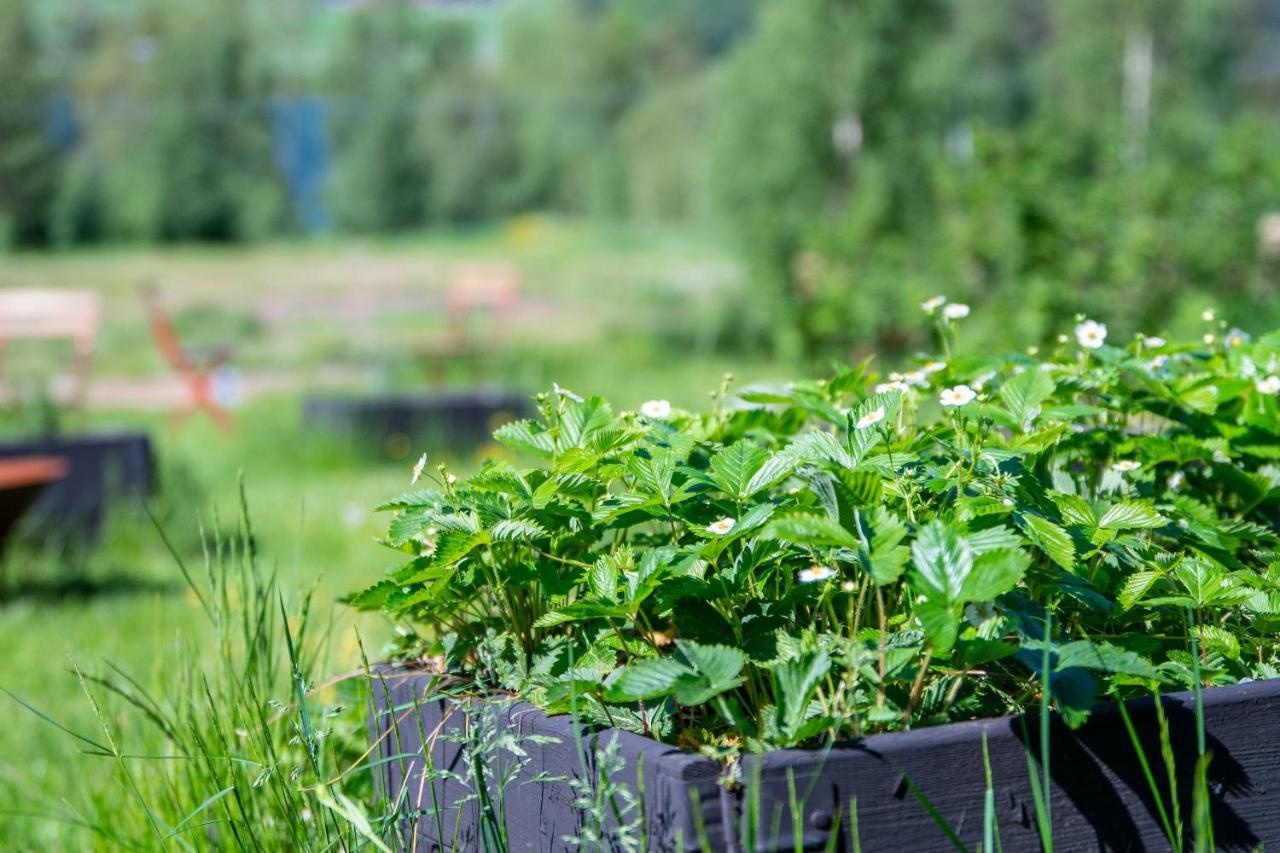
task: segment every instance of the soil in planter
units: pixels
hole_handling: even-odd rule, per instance
[[[604,849],[765,851],[851,849],[854,809],[863,851],[949,851],[982,843],[986,786],[983,752],[984,735],[991,760],[994,815],[1003,851],[1041,850],[1030,777],[1040,753],[1038,719],[1002,718],[879,735],[822,751],[790,749],[744,758],[732,774],[711,760],[628,732],[576,729],[566,717],[549,718],[528,704],[442,698],[431,675],[390,665],[375,673],[372,733],[381,762],[374,767],[378,787],[404,817],[398,826],[407,845],[430,850],[487,850],[501,832],[511,850],[574,850],[567,838],[595,835]],[[1049,805],[1057,850],[1169,850],[1156,799],[1116,706],[1103,706],[1076,732],[1054,719],[1051,728]],[[1203,696],[1212,827],[1218,850],[1250,850],[1280,841],[1280,680],[1208,689]],[[1172,693],[1161,699],[1174,761],[1174,786],[1186,846],[1193,838],[1193,780],[1198,751],[1193,695]],[[1127,706],[1167,816],[1174,814],[1154,701],[1138,699]]]

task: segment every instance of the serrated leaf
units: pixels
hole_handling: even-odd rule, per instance
[[[1241,653],[1240,644],[1238,638],[1228,630],[1216,625],[1199,625],[1194,628],[1193,633],[1209,651],[1217,653],[1230,660],[1239,660]]]
[[[638,452],[629,456],[626,463],[629,470],[635,474],[637,482],[653,493],[665,497],[670,497],[672,490],[672,481],[676,466],[676,458],[674,453],[667,449],[653,448],[642,453]]]
[[[1076,526],[1088,528],[1096,527],[1098,523],[1098,517],[1088,502],[1078,495],[1054,491],[1049,494],[1066,524]]]
[[[1055,563],[1067,571],[1075,571],[1076,565],[1074,544],[1069,534],[1055,523],[1042,517],[1030,514],[1024,514],[1019,519],[1028,538]]]
[[[510,422],[498,428],[494,433],[494,439],[513,449],[548,458],[552,456],[555,448],[554,437],[540,423],[527,419]]]
[[[1031,560],[1024,551],[1017,549],[1002,549],[984,552],[974,559],[972,568],[962,585],[960,596],[960,600],[964,602],[990,601],[1014,588],[1024,575]]]
[[[618,570],[616,564],[605,555],[596,560],[589,572],[588,577],[591,589],[596,597],[612,602],[616,601],[617,591]]]
[[[667,695],[674,691],[677,681],[683,676],[693,674],[691,669],[670,658],[646,658],[629,663],[615,679],[608,683],[605,693],[606,701],[624,703],[654,699]]]
[[[1098,523],[1099,528],[1109,530],[1156,528],[1166,525],[1168,520],[1156,511],[1149,500],[1125,500],[1113,505],[1104,512]]]
[[[350,597],[348,601],[349,605],[361,610],[374,610],[382,608],[391,596],[400,588],[399,584],[389,580],[382,580]]]
[[[791,514],[774,520],[767,525],[762,535],[769,538],[789,543],[822,547],[841,547],[856,548],[861,544],[855,535],[827,516],[822,516],[807,514]]]
[[[805,459],[814,462],[828,462],[842,468],[852,468],[855,460],[847,448],[831,433],[821,430],[816,430],[805,434],[795,439],[791,447]]]
[[[1122,609],[1127,611],[1143,598],[1163,573],[1156,571],[1140,571],[1128,576],[1117,598]]]
[[[831,659],[824,650],[802,652],[797,658],[778,663],[774,669],[774,681],[776,704],[776,719],[778,730],[787,737],[795,737],[803,722],[811,699],[819,684],[831,667]]]
[[[731,688],[739,682],[738,677],[746,662],[746,656],[741,650],[718,644],[706,645],[686,640],[677,640],[677,646],[693,670],[707,679],[709,686],[718,693]]]
[[[434,558],[435,564],[446,565],[456,563],[465,557],[476,548],[489,542],[490,538],[488,533],[483,531],[472,533],[466,533],[459,531],[445,531],[438,536]]]
[[[911,548],[912,562],[923,593],[932,597],[936,596],[949,604],[959,603],[963,582],[973,568],[973,560],[971,549],[967,541],[958,533],[938,520],[934,520],[922,528]]]
[[[1138,677],[1155,679],[1159,676],[1152,664],[1140,655],[1105,642],[1097,643],[1087,640],[1079,640],[1055,647],[1055,667],[1060,670],[1072,667],[1080,667],[1096,671],[1133,675]]]
[[[990,551],[1005,549],[1017,549],[1023,545],[1023,541],[1015,532],[1001,525],[967,533],[965,537],[969,544],[971,551],[976,555]]]
[[[712,477],[718,488],[727,494],[740,500],[745,499],[748,495],[748,486],[754,477],[761,469],[769,457],[768,452],[746,440],[741,440],[711,457],[709,468]]]
[[[791,475],[796,469],[803,458],[800,453],[785,450],[778,453],[772,454],[751,477],[745,487],[744,492],[740,497],[745,499]]]
[[[1052,394],[1056,385],[1045,371],[1032,369],[1013,376],[999,388],[999,395],[1015,421],[1021,427],[1026,427],[1040,407]]]
[[[878,505],[872,513],[872,531],[869,542],[870,548],[868,559],[870,573],[874,582],[879,586],[886,586],[893,583],[902,575],[910,556],[910,549],[900,544],[907,534],[907,529],[904,523],[892,513]]]
[[[973,567],[973,556],[967,541],[955,531],[935,519],[922,528],[911,548],[913,570],[912,577],[912,588],[925,598],[915,605],[915,613],[924,626],[926,635],[938,651],[949,651],[956,639],[963,584]]]
[[[413,538],[433,524],[434,514],[429,510],[404,510],[392,520],[388,526],[387,537],[387,544],[398,547]]]
[[[547,534],[544,528],[536,521],[529,519],[502,519],[494,524],[490,531],[490,535],[493,541],[526,541],[545,537]]]
[[[442,498],[442,494],[434,488],[424,488],[415,490],[404,494],[392,500],[380,504],[375,507],[375,511],[383,511],[414,508],[427,508],[436,506]]]

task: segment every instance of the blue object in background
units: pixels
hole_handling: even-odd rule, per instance
[[[79,126],[75,102],[69,92],[60,92],[51,96],[44,105],[44,127],[46,137],[52,146],[58,149],[68,149],[75,145],[79,136]]]
[[[274,135],[276,164],[286,181],[299,223],[308,234],[330,231],[332,219],[325,205],[323,189],[329,162],[328,137],[327,129],[329,106],[323,99],[315,96],[301,95],[275,98],[272,103],[271,114]]]

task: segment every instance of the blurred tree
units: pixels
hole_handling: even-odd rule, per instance
[[[61,203],[66,239],[76,239],[75,224],[96,220],[104,237],[137,240],[234,240],[259,236],[284,226],[284,186],[272,163],[269,100],[272,88],[260,40],[269,30],[252,0],[210,0],[181,8],[169,3],[147,3],[127,26],[103,30],[92,59],[79,74],[77,98],[85,135]],[[84,209],[95,211],[94,218],[80,214]]]
[[[0,248],[7,244],[31,245],[46,242],[48,238],[50,204],[58,176],[57,172],[67,140],[59,140],[56,135],[55,84],[41,60],[40,47],[27,0],[0,0]]]
[[[1243,307],[1268,281],[1256,248],[1257,217],[1280,202],[1275,168],[1265,154],[1276,140],[1241,81],[1240,63],[1254,53],[1260,6],[1257,0],[1138,2],[1119,8],[1102,0],[1023,0],[1008,4],[947,0],[922,5],[862,0],[804,0],[769,7],[759,26],[730,59],[717,138],[716,181],[722,209],[751,261],[766,316],[787,318],[773,343],[815,357],[860,350],[900,350],[918,344],[919,302],[935,294],[993,302],[1001,312],[983,331],[988,341],[1057,334],[1050,324],[1081,310],[1103,311],[1123,329],[1157,328],[1170,322],[1187,293]]]

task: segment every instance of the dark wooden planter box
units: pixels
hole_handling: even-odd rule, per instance
[[[1030,742],[1025,744],[1021,718],[1001,718],[877,735],[825,751],[785,750],[742,758],[742,784],[733,789],[719,784],[721,767],[709,759],[627,732],[578,729],[585,748],[579,750],[569,717],[550,718],[528,704],[422,699],[433,679],[419,670],[386,666],[377,671],[373,687],[377,785],[408,817],[397,826],[407,850],[489,850],[481,835],[479,786],[436,772],[424,774],[426,753],[433,767],[474,778],[459,740],[468,727],[477,736],[503,731],[529,755],[526,764],[502,747],[493,747],[488,776],[511,771],[517,778],[505,786],[505,822],[510,850],[575,850],[562,839],[577,834],[584,821],[568,779],[596,778],[595,748],[615,739],[626,766],[613,777],[633,788],[642,777],[647,850],[745,850],[748,798],[758,803],[753,850],[825,850],[835,834],[836,851],[852,850],[849,813],[856,800],[858,834],[863,851],[949,851],[955,849],[910,791],[908,777],[971,850],[982,841],[985,781],[981,737],[987,735],[1003,851],[1039,851],[1026,754],[1028,744],[1038,755],[1037,720],[1027,719]],[[1117,709],[1103,706],[1074,733],[1056,719],[1051,727],[1051,804],[1056,850],[1167,851],[1155,804]],[[1280,842],[1280,680],[1208,689],[1203,694],[1215,839],[1219,850],[1251,850]],[[1191,835],[1192,776],[1197,754],[1193,696],[1171,693],[1162,698],[1176,760],[1179,801],[1188,840]],[[1167,783],[1152,700],[1130,702],[1129,712],[1167,803]],[[800,847],[794,843],[790,789],[800,799]],[[554,743],[531,739],[531,734],[557,739]]]
[[[496,427],[510,420],[526,416],[531,408],[525,396],[502,391],[482,389],[368,397],[309,397],[304,402],[304,418],[308,424],[323,426],[375,447],[394,458],[402,458],[420,447],[466,448],[478,446],[489,438]]]
[[[65,476],[45,487],[30,510],[24,524],[39,537],[93,542],[99,536],[111,502],[135,500],[150,493],[154,484],[153,456],[149,438],[143,433],[104,433],[95,435],[61,436],[0,442],[0,459],[35,455],[59,457],[67,461],[68,469]]]

